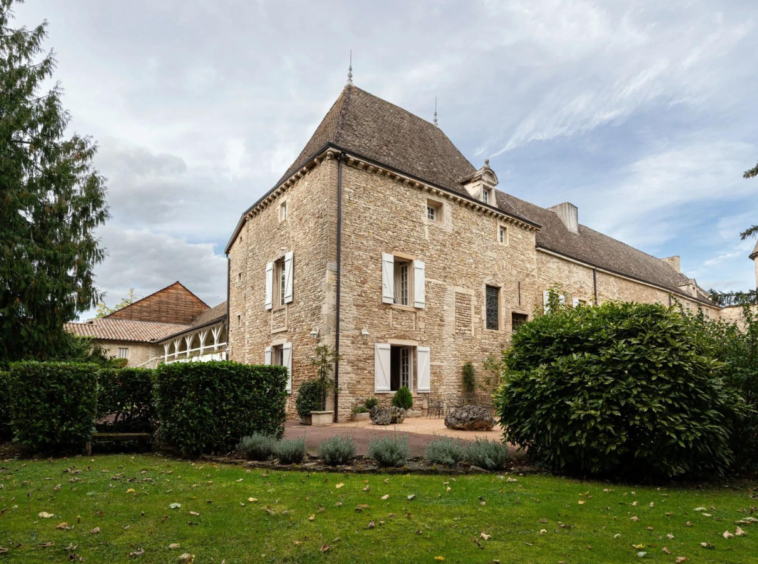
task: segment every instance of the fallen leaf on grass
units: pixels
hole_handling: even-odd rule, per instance
[[[309,521],[314,521],[315,519],[315,514],[311,514],[309,518]]]
[[[50,541],[46,542],[39,543],[40,548],[45,548],[49,547],[54,546],[54,541]]]
[[[169,505],[169,509],[177,509],[181,508],[181,504],[177,503],[173,503]]]
[[[483,532],[480,534],[480,538],[481,538],[486,541],[490,539],[491,537],[492,536],[487,534]]]
[[[694,509],[694,511],[699,512],[707,511],[705,507],[698,507]]]
[[[435,559],[437,561],[443,561],[446,559],[442,556],[436,556]]]
[[[641,551],[637,553],[637,555],[638,557],[643,558],[646,556],[646,552],[642,551]]]
[[[373,529],[375,528],[375,524],[374,521],[370,521],[367,527],[369,529]]]
[[[127,494],[136,493],[136,490],[132,488],[131,488],[126,491]]]
[[[673,539],[675,538],[673,534],[670,533],[666,535],[668,539]]]
[[[334,486],[338,489],[342,488],[344,485],[344,483],[339,483]]]
[[[669,549],[665,547],[663,547],[662,550],[665,554],[670,555],[671,553]]]
[[[686,528],[687,527],[691,527],[692,525],[692,523],[688,521],[688,522],[685,523]]]
[[[5,554],[9,552],[9,549],[2,547],[0,547],[0,554]]]
[[[324,553],[328,552],[331,548],[331,546],[326,544],[325,544],[320,548],[320,552]]]
[[[706,542],[703,542],[699,544],[704,548],[707,549],[713,549],[714,547],[714,545],[710,543]]]
[[[140,548],[139,547],[136,551],[129,553],[129,557],[132,558],[137,558],[143,556],[145,553],[144,549]]]
[[[369,492],[370,490],[370,485],[366,485],[363,489],[364,492]]]
[[[381,497],[381,500],[385,501],[389,499],[389,494],[385,494],[385,495]]]
[[[168,548],[172,550],[181,548],[179,543],[173,543],[169,545]]]
[[[200,515],[199,513],[194,511],[189,511],[190,515],[194,516],[198,516]]]
[[[180,556],[179,556],[178,560],[182,562],[193,563],[195,558],[193,554],[185,553]]]
[[[51,514],[43,511],[38,514],[39,517],[44,519],[48,519],[54,517],[54,514]]]
[[[637,516],[633,516],[632,518],[631,516],[631,520],[635,522],[639,521],[639,518]]]
[[[737,536],[746,536],[746,533],[740,527],[736,527],[734,535]]]
[[[543,535],[547,533],[547,530],[546,529],[542,529],[539,531],[539,535]]]
[[[681,556],[679,557],[677,557],[675,561],[676,563],[677,564],[681,564],[687,561],[688,560],[687,557]]]
[[[97,527],[91,530],[91,534],[98,534],[100,533],[100,529],[101,528]]]
[[[725,531],[722,535],[724,539],[729,539],[735,537],[733,536],[735,535],[728,531]]]
[[[257,502],[258,500],[257,498],[251,497],[249,499],[248,497],[248,502],[253,503]]]
[[[636,544],[631,546],[634,548],[639,550],[645,548],[645,545],[643,544]]]
[[[415,493],[407,496],[407,500],[410,501],[414,500],[416,497]]]

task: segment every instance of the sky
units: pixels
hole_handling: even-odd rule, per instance
[[[212,306],[226,299],[226,263],[224,248],[242,212],[273,186],[300,151],[345,85],[351,49],[355,85],[431,121],[437,97],[440,127],[477,169],[488,157],[504,191],[546,208],[568,200],[578,206],[580,222],[658,257],[681,255],[682,270],[705,288],[742,291],[756,287],[755,273],[748,257],[755,241],[740,241],[739,232],[758,221],[758,179],[744,180],[741,174],[758,162],[758,3],[753,0],[666,0],[619,2],[581,0],[314,2],[227,0],[132,0],[125,2],[94,0],[28,0],[15,8],[16,24],[31,27],[48,20],[47,48],[54,50],[58,64],[55,77],[65,91],[64,106],[72,113],[71,131],[92,137],[100,147],[94,163],[107,180],[111,218],[98,234],[109,255],[96,269],[96,283],[111,307],[134,289],[139,298],[178,280]]]

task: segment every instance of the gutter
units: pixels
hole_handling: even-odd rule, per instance
[[[337,178],[337,268],[336,295],[336,310],[335,333],[335,353],[337,358],[335,361],[335,369],[334,422],[338,422],[339,377],[340,326],[341,302],[341,270],[342,224],[342,164],[345,153],[341,152],[337,160],[338,171]]]
[[[597,271],[647,286],[655,289],[669,293],[671,295],[677,295],[688,300],[694,301],[715,309],[721,309],[712,303],[663,286],[660,286],[638,278],[609,269],[597,266],[551,250],[543,246],[537,245],[536,250],[568,261],[593,270],[595,278],[595,291],[597,291],[596,276]]]

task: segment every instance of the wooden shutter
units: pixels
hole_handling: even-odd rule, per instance
[[[425,308],[425,262],[418,260],[413,260],[414,276],[414,292],[413,296],[414,300],[414,306],[417,308]]]
[[[284,260],[285,289],[284,302],[290,304],[293,300],[293,251],[285,253]]]
[[[288,377],[286,389],[289,394],[292,390],[292,343],[285,343],[282,347],[282,365],[285,366],[288,372]]]
[[[550,294],[549,290],[545,290],[547,291],[543,291],[543,309],[545,313],[548,313],[549,309],[549,298]]]
[[[270,346],[265,348],[265,352],[264,363],[266,365],[271,365],[272,353],[272,346],[271,348]]]
[[[580,299],[575,297],[572,301],[572,307],[575,308],[580,305]]]
[[[417,391],[420,393],[430,393],[430,347],[417,347],[418,380]]]
[[[394,258],[392,254],[382,253],[382,302],[391,304],[394,303]]]
[[[387,392],[391,391],[390,369],[391,357],[391,346],[388,344],[381,344],[377,343],[375,346],[375,392]]]
[[[273,306],[273,287],[274,265],[273,261],[266,264],[265,296],[265,310],[271,310]]]

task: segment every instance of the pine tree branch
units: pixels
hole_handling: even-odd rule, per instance
[[[758,163],[755,167],[747,171],[742,176],[746,179],[758,176]]]
[[[750,237],[752,237],[758,235],[758,225],[754,225],[749,228],[740,234],[741,240],[744,240]]]

